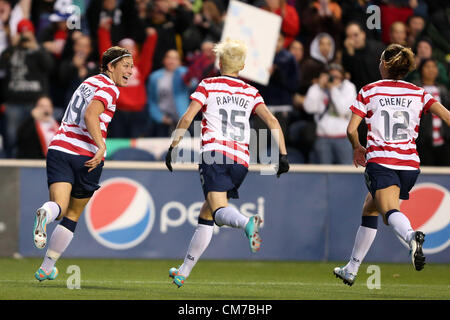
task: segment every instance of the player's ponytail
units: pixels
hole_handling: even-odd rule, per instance
[[[388,70],[389,78],[396,79],[403,79],[407,74],[415,69],[415,61],[413,52],[410,48],[404,47],[398,44],[390,44],[385,50],[382,55],[382,60],[384,60],[386,69]]]
[[[105,73],[108,69],[108,64],[111,63],[114,65],[120,60],[124,57],[131,57],[131,56],[130,52],[126,49],[118,46],[113,46],[107,50],[103,53],[102,58],[100,69],[100,72]]]

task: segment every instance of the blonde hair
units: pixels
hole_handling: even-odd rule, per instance
[[[414,54],[411,49],[398,44],[390,44],[385,50],[382,55],[382,59],[385,61],[385,65],[387,70],[390,77],[394,79],[400,79],[404,78],[407,74],[415,69],[415,61]]]
[[[242,41],[238,40],[234,40],[227,38],[226,40],[216,44],[214,48],[214,52],[219,59],[221,63],[221,69],[222,73],[237,73],[243,69],[245,62],[247,50],[246,45]]]

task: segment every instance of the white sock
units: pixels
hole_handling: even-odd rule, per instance
[[[412,228],[409,220],[402,212],[398,211],[393,211],[395,212],[390,213],[388,217],[388,221],[389,225],[393,228],[394,232],[402,239],[409,244],[414,235],[414,231]]]
[[[239,211],[234,208],[230,206],[227,206],[216,210],[214,218],[215,223],[219,226],[226,225],[235,228],[245,228],[245,227],[249,220],[246,216],[242,215]]]
[[[69,245],[73,238],[74,233],[65,227],[60,224],[55,227],[55,228],[52,234],[49,242],[49,246],[43,261],[41,268],[47,273],[51,272],[56,262]]]
[[[49,201],[45,203],[40,207],[45,209],[47,213],[47,224],[48,224],[54,221],[60,215],[61,211],[60,207],[57,203],[52,201]]]
[[[372,244],[375,238],[377,231],[377,229],[366,227],[361,225],[358,230],[355,239],[355,241],[350,260],[345,267],[350,273],[357,274],[359,268],[361,264]]]
[[[179,269],[179,273],[187,278],[195,265],[205,250],[208,246],[211,240],[213,233],[214,228],[214,224],[207,224],[199,223],[196,229],[192,238],[186,255],[183,263]]]

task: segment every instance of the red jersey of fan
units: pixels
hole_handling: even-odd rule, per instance
[[[407,82],[399,80],[382,80],[363,86],[357,97],[355,104],[350,107],[352,112],[364,118],[368,128],[366,162],[374,162],[389,168],[399,170],[417,170],[420,164],[420,160],[416,149],[416,145],[421,117],[423,113],[428,111],[431,105],[437,101],[422,88]]]
[[[92,100],[97,100],[102,102],[105,108],[103,112],[99,117],[102,136],[105,142],[107,134],[107,128],[114,114],[116,107],[116,102],[119,96],[119,90],[111,79],[102,73],[85,80],[77,89],[74,93],[65,112],[61,125],[50,143],[49,148],[72,154],[88,156],[93,157],[97,151],[98,148],[88,131],[84,119],[84,115],[87,107]]]
[[[240,79],[228,76],[205,78],[198,86],[195,92],[191,95],[191,99],[199,102],[202,106],[201,140],[202,140],[201,152],[212,151],[217,151],[232,159],[236,162],[248,167],[250,159],[249,153],[250,129],[249,119],[251,115],[259,105],[264,103],[263,99],[256,88],[247,84]]]

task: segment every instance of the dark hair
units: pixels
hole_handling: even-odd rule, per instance
[[[347,29],[350,25],[354,25],[358,26],[358,27],[361,31],[365,33],[366,31],[366,30],[362,24],[359,21],[353,20],[349,22],[345,25],[345,30],[347,30]]]
[[[434,62],[437,68],[437,60],[433,58],[424,58],[426,59],[421,59],[420,63],[418,67],[418,71],[421,78],[422,76],[422,72],[424,67],[426,63],[430,61]]]
[[[398,44],[390,44],[384,51],[381,58],[385,61],[385,65],[388,72],[390,78],[397,79],[401,79],[405,77],[409,72],[415,69],[415,62],[414,55],[411,49]]]
[[[120,57],[128,54],[131,55],[129,51],[127,49],[117,46],[113,46],[108,49],[103,53],[102,58],[101,64],[100,71],[104,73],[108,70],[108,64],[112,62],[112,61],[116,59]],[[119,59],[113,62],[113,66],[114,65],[119,61],[121,60]]]

